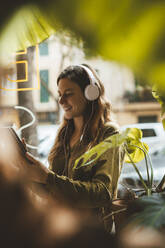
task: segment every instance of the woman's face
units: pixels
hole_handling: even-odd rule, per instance
[[[65,118],[67,119],[71,119],[77,117],[83,116],[86,108],[87,102],[81,89],[78,84],[77,84],[70,80],[66,78],[64,78],[59,80],[58,85],[59,101],[59,102],[63,109],[65,113]]]

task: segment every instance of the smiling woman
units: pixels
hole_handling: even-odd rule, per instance
[[[28,159],[33,162],[33,166],[26,164],[27,176],[31,181],[45,184],[45,188],[53,198],[60,198],[75,208],[81,209],[83,211],[89,211],[101,220],[111,210],[111,202],[117,195],[117,186],[123,160],[123,152],[122,147],[114,147],[107,150],[96,160],[91,157],[88,166],[82,167],[74,167],[75,161],[87,151],[111,135],[118,133],[118,128],[117,124],[113,123],[111,119],[111,111],[110,104],[104,99],[104,88],[98,77],[93,69],[86,65],[68,66],[59,76],[57,81],[59,96],[59,102],[64,110],[64,118],[59,129],[55,142],[48,157],[49,161],[49,170],[42,163],[38,161],[29,154],[27,154]],[[109,218],[105,225],[107,230],[111,232],[112,222]]]

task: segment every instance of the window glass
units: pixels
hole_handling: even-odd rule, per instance
[[[39,44],[39,52],[41,56],[48,55],[48,43],[47,42],[43,42]]]
[[[41,80],[40,89],[40,102],[48,102],[49,100],[49,94],[47,89],[48,87],[49,81],[49,77],[48,70],[41,70],[40,73],[40,82]]]
[[[141,129],[143,133],[143,137],[152,137],[156,136],[155,130],[153,129]]]

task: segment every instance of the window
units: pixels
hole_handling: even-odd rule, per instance
[[[40,102],[42,103],[46,102],[49,102],[49,94],[47,88],[48,88],[49,78],[48,70],[41,70],[40,73],[41,86],[40,89]]]
[[[39,52],[41,56],[49,55],[48,54],[48,43],[44,42],[43,42],[39,44]]]
[[[142,133],[143,133],[143,137],[152,137],[156,136],[155,130],[153,129],[141,129]]]
[[[138,116],[138,122],[141,123],[148,123],[157,122],[157,116],[155,115],[151,116]]]

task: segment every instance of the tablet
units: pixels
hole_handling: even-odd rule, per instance
[[[0,156],[6,159],[6,163],[8,159],[16,160],[19,159],[23,159],[28,160],[25,154],[27,151],[21,140],[18,136],[14,129],[11,127],[0,127]]]
[[[22,154],[22,155],[26,155],[25,154],[27,151],[21,140],[13,128],[11,127],[12,128],[8,128],[8,130],[15,142],[18,148]]]

